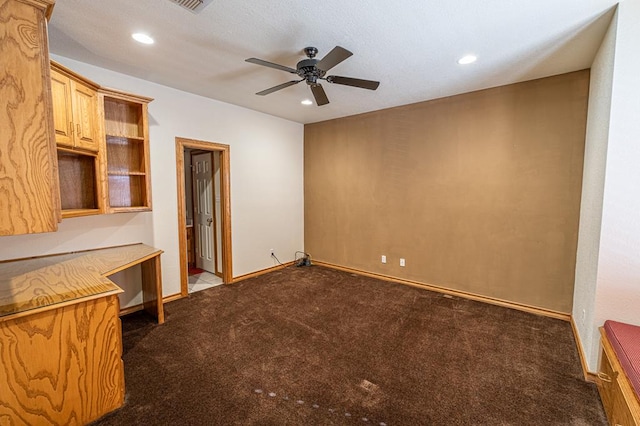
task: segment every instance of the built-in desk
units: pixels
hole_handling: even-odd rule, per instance
[[[124,373],[122,359],[122,335],[118,294],[123,291],[106,277],[137,264],[141,265],[144,309],[156,317],[159,323],[164,322],[160,265],[161,250],[141,244],[117,247],[12,261],[0,262],[0,424],[86,424],[121,406],[124,401]]]

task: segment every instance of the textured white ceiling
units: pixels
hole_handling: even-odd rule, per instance
[[[610,20],[615,0],[400,0],[394,2],[327,0],[322,1],[292,0],[267,1],[215,0],[199,14],[194,14],[167,0],[57,0],[50,24],[50,48],[53,53],[208,97],[303,123],[309,123],[583,69],[589,68]],[[292,79],[292,74],[244,62],[245,58],[254,57],[292,67],[305,56],[301,50],[308,45],[318,47],[320,59],[337,44],[353,52],[353,56],[331,70],[331,74],[381,81],[377,92],[338,85],[323,84],[331,103],[322,107],[300,105],[304,98],[313,99],[308,87],[302,83],[263,97],[254,93]],[[153,46],[140,45],[131,39],[131,32],[146,32],[157,40]],[[456,60],[469,52],[479,56],[475,64],[460,67]]]

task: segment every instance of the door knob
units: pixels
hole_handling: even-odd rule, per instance
[[[208,218],[207,221],[208,225],[211,225],[213,220],[212,218]]]

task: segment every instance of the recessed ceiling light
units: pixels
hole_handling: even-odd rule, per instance
[[[312,105],[312,101],[308,99],[304,99],[306,100],[301,101],[301,104],[306,105]]]
[[[477,59],[478,58],[474,55],[467,55],[457,60],[458,64],[467,65],[465,64],[470,64],[476,61]]]
[[[152,44],[154,43],[154,39],[147,35],[143,33],[132,33],[132,38],[137,41],[144,44]]]

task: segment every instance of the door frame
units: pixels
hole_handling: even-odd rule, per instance
[[[231,284],[233,280],[232,264],[231,225],[230,180],[230,145],[222,144],[185,138],[176,137],[177,193],[178,231],[181,292],[181,296],[188,296],[187,240],[186,235],[186,209],[185,176],[184,149],[189,148],[212,152],[216,151],[220,153],[221,201],[222,259],[223,270],[222,277],[224,284]]]

